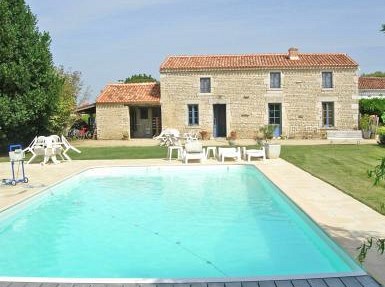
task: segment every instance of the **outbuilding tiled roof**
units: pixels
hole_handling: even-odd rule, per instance
[[[295,59],[290,59],[288,53],[283,54],[259,54],[237,55],[213,55],[191,56],[171,56],[167,57],[160,67],[160,71],[163,72],[175,70],[197,70],[230,69],[247,69],[270,68],[295,68],[342,67],[357,68],[358,64],[347,55],[342,53],[312,54],[298,53]]]
[[[371,90],[385,90],[385,78],[383,77],[360,77],[359,80],[359,89],[361,89],[366,90],[364,89]]]
[[[109,84],[104,88],[99,96],[96,101],[97,104],[104,103],[113,103],[136,104],[160,104],[160,85],[154,81],[149,83],[142,83],[120,84],[122,83]]]

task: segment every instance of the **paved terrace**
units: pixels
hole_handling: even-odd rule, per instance
[[[370,236],[385,237],[385,217],[326,183],[314,177],[282,159],[255,161],[254,164],[278,186],[289,197],[316,222],[354,258],[358,254],[356,249],[361,243],[363,239]],[[112,160],[78,161],[66,162],[56,165],[48,165],[32,164],[26,166],[26,173],[30,180],[29,184],[19,184],[15,187],[0,185],[0,211],[5,209],[38,193],[48,186],[86,169],[97,166],[132,165],[136,166],[157,165],[183,165],[178,161],[174,160],[170,162],[163,159],[153,159],[149,160]],[[346,287],[379,286],[368,276],[334,278],[324,279],[318,278],[310,279],[263,281],[203,284],[174,284],[174,286],[187,287],[243,287],[315,286],[332,287],[337,286]],[[381,284],[385,285],[385,256],[378,255],[373,249],[368,255],[364,266],[370,275],[374,276]],[[80,287],[103,286],[100,284],[80,284],[32,283],[0,282],[0,287],[19,287],[23,286],[30,287]],[[128,287],[169,287],[173,284],[122,284]],[[9,163],[0,163],[0,178],[9,178]],[[112,145],[122,145],[122,143],[133,145],[133,141],[116,141],[116,144],[108,143]],[[208,160],[205,164],[219,164],[213,160]],[[106,284],[110,286],[124,287],[121,284]],[[92,142],[84,142],[76,146],[84,144],[90,146]],[[101,141],[93,141],[95,146]],[[136,145],[144,144],[138,141]],[[374,143],[373,140],[366,143]],[[314,141],[305,141],[309,143]]]

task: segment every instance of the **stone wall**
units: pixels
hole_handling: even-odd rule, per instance
[[[96,104],[96,113],[97,135],[98,139],[117,139],[130,138],[130,124],[129,107],[122,104]]]
[[[232,130],[236,130],[240,138],[252,138],[259,127],[268,123],[268,103],[282,103],[282,134],[291,137],[300,137],[307,132],[318,136],[322,130],[322,102],[334,102],[335,116],[335,128],[344,130],[357,128],[358,114],[358,79],[355,69],[339,69],[328,69],[278,70],[281,74],[281,89],[270,89],[270,70],[218,71],[188,72],[162,72],[160,76],[161,90],[162,124],[164,128],[176,128],[182,131],[195,131],[206,130],[213,135],[213,104],[226,104],[227,134]],[[199,104],[199,126],[188,126],[188,104]],[[322,89],[322,71],[332,71],[334,89]],[[211,77],[211,94],[199,94],[200,77]]]

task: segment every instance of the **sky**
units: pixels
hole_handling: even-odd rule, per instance
[[[385,71],[385,33],[380,32],[381,24],[385,24],[385,0],[379,0],[268,0],[141,0],[24,0],[37,17],[39,30],[48,32],[52,38],[51,49],[55,65],[63,65],[66,70],[81,71],[84,87],[89,87],[92,103],[106,84],[123,80],[134,74],[147,73],[159,80],[159,67],[168,55],[234,54],[257,53],[286,53],[289,47],[295,47],[305,53],[348,53],[360,66],[359,74],[377,71]]]

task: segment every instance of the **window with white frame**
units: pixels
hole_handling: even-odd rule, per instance
[[[190,126],[195,125],[199,125],[199,112],[198,105],[196,104],[189,104],[188,107],[188,125]]]
[[[207,77],[204,77],[200,78],[200,93],[211,93],[211,78]]]
[[[270,72],[270,88],[273,89],[280,89],[281,87],[281,72]]]
[[[322,125],[327,128],[330,127],[334,127],[335,123],[334,122],[334,102],[322,102]]]
[[[333,73],[331,72],[322,72],[322,88],[326,89],[330,88],[333,88]]]

